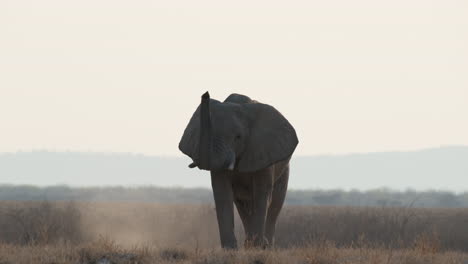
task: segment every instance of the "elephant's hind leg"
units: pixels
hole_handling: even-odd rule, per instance
[[[265,228],[265,235],[269,243],[269,247],[274,245],[274,237],[277,219],[282,208],[285,198],[288,184],[289,174],[289,165],[284,171],[282,176],[278,179],[274,185],[274,188],[272,194],[271,203],[268,212]]]

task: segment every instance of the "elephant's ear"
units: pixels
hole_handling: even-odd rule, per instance
[[[241,172],[253,172],[270,166],[275,163],[286,159],[290,157],[294,151],[298,143],[298,139],[295,130],[285,117],[273,107],[266,104],[254,103],[244,105],[248,116],[250,129],[248,138],[246,148],[238,163],[237,169]]]
[[[200,136],[200,107],[198,107],[191,118],[187,126],[184,131],[183,135],[179,143],[179,148],[182,152],[190,157],[195,161],[198,161],[198,152],[199,154],[198,148]]]

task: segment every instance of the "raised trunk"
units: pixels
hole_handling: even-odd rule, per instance
[[[199,162],[198,166],[200,169],[209,170],[211,165],[211,157],[210,157],[212,145],[211,128],[212,130],[211,124],[210,107],[209,103],[210,101],[210,97],[207,91],[206,93],[202,95],[201,104],[200,128],[199,157]]]

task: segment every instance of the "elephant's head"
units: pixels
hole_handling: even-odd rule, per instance
[[[192,158],[193,162],[190,166],[206,170],[235,170],[241,172],[251,172],[265,168],[292,155],[298,143],[296,132],[289,122],[272,106],[254,101],[245,95],[232,94],[223,102],[218,101],[210,98],[207,91],[202,97],[201,103],[193,115],[186,128],[179,144],[179,149],[185,154]]]

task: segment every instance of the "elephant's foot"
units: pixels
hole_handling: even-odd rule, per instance
[[[236,250],[238,249],[237,244],[232,244],[234,245],[222,245],[222,248],[226,250]]]
[[[237,242],[235,238],[234,240],[224,241],[222,241],[222,248],[228,250],[236,250],[238,249],[237,244]]]
[[[244,246],[247,249],[254,248],[258,248],[265,249],[270,247],[270,243],[268,241],[265,237],[256,236],[254,237],[245,239]]]

